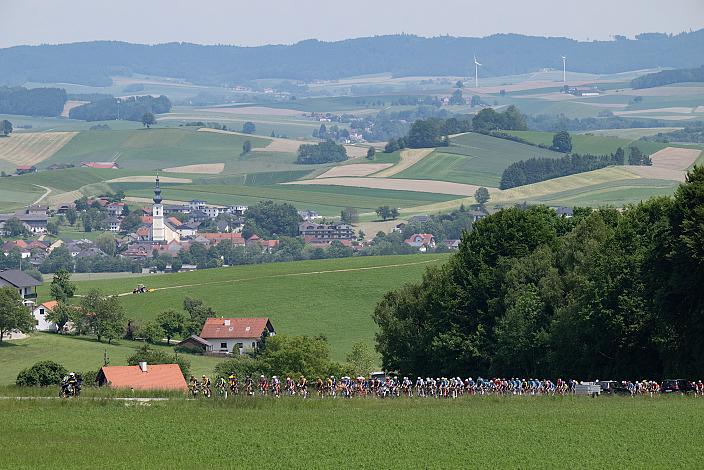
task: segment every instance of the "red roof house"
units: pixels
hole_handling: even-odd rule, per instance
[[[228,354],[232,352],[244,353],[247,350],[254,350],[259,347],[262,337],[266,335],[271,336],[275,335],[275,331],[269,319],[264,317],[258,318],[208,318],[205,323],[199,337],[207,341],[211,346],[210,351],[217,353]]]
[[[96,380],[100,386],[106,385],[115,388],[130,388],[138,390],[181,390],[186,391],[188,387],[185,379],[178,364],[153,364],[141,363],[140,365],[130,366],[104,366],[98,373]]]

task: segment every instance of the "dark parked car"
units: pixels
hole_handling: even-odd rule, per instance
[[[609,395],[630,395],[631,393],[626,386],[624,386],[621,382],[613,381],[599,381],[598,383],[602,389],[602,394]]]
[[[668,379],[663,381],[661,388],[661,393],[680,393],[684,394],[689,393],[693,393],[695,389],[692,383],[686,380],[680,379]]]

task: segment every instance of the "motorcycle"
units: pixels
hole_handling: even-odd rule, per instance
[[[72,397],[76,397],[80,396],[80,386],[69,383],[62,383],[59,393],[59,397],[64,398]]]

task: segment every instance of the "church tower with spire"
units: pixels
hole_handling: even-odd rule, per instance
[[[154,192],[152,212],[152,241],[156,241],[158,242],[166,240],[165,231],[164,214],[163,210],[160,185],[158,173],[157,173]]]

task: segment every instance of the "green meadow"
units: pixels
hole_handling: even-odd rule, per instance
[[[123,168],[143,170],[152,170],[175,166],[203,163],[229,163],[237,160],[241,153],[244,141],[249,140],[254,148],[265,147],[271,140],[254,136],[246,136],[205,132],[199,132],[192,128],[155,128],[149,129],[81,132],[50,158],[41,163],[43,167],[56,163],[69,163],[78,164],[85,161],[115,161]]]
[[[164,185],[164,197],[168,199],[185,200],[200,198],[214,204],[254,204],[263,200],[272,200],[276,202],[290,202],[299,209],[317,210],[323,216],[339,216],[340,211],[346,207],[354,207],[364,212],[373,211],[381,206],[388,205],[392,207],[410,207],[451,200],[457,196],[429,193],[335,186],[319,185],[304,186],[292,185],[253,186],[208,184],[204,185],[184,184],[182,185]],[[141,189],[126,190],[128,196],[151,197],[153,193],[150,185],[143,185]]]
[[[298,399],[172,400],[142,404],[109,400],[0,400],[0,415],[4,428],[2,466],[9,468],[43,468],[94,467],[98,461],[101,468],[322,468],[468,468],[488,465],[497,468],[600,468],[616,466],[620,468],[700,468],[704,463],[704,440],[697,437],[704,433],[704,399],[676,397],[640,398],[533,397],[473,397],[454,400],[341,400]]]
[[[412,166],[393,177],[399,178],[440,180],[494,187],[498,187],[503,170],[512,163],[533,157],[559,158],[561,154],[549,150],[507,140],[475,133],[467,133],[451,138],[449,147],[438,148],[431,154]]]
[[[85,281],[77,282],[79,296],[96,287],[106,294],[130,293],[119,297],[127,318],[143,322],[154,319],[159,313],[170,309],[181,310],[185,296],[201,299],[221,316],[268,316],[279,333],[299,335],[324,335],[329,339],[333,360],[343,360],[355,342],[364,341],[372,346],[376,327],[371,316],[377,303],[387,291],[397,288],[405,283],[419,281],[428,266],[438,265],[448,260],[448,255],[424,255],[364,257],[279,263],[221,268],[184,273]],[[158,290],[145,294],[130,294],[138,283]],[[39,288],[40,300],[49,300],[49,281]],[[28,355],[24,366],[31,365],[36,358]],[[102,352],[102,344],[96,347]]]

